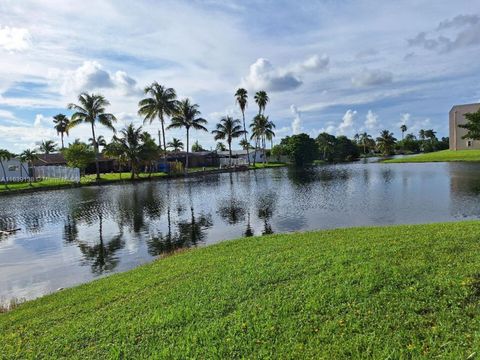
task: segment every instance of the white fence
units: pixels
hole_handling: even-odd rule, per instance
[[[80,182],[80,170],[77,168],[73,168],[62,166],[39,166],[35,168],[35,176],[38,178],[51,178],[67,180],[74,182]]]
[[[220,163],[220,167],[233,166],[237,166],[248,165],[248,163],[247,159],[243,158],[233,158],[232,157],[231,162],[229,158],[221,158],[219,159]]]

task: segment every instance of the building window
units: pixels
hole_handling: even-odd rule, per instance
[[[8,167],[8,171],[12,172],[16,172],[20,170],[20,166],[16,165],[9,165]]]
[[[467,140],[467,147],[472,147],[473,143],[473,141],[471,140]]]

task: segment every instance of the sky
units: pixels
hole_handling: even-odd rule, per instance
[[[188,97],[198,105],[211,131],[223,115],[241,116],[234,98],[235,90],[242,85],[250,94],[246,117],[249,122],[258,111],[253,99],[254,91],[267,90],[270,99],[265,112],[276,125],[277,144],[282,137],[303,132],[315,137],[322,131],[350,136],[365,131],[375,136],[384,128],[401,137],[399,126],[406,123],[409,132],[416,134],[421,128],[437,130],[439,137],[448,135],[448,111],[456,104],[480,102],[480,1],[414,0],[391,1],[361,0],[286,1],[280,0],[251,1],[205,0],[176,1],[148,0],[139,1],[105,0],[60,1],[54,0],[0,0],[0,147],[16,152],[35,147],[43,140],[60,140],[53,128],[52,116],[61,113],[71,116],[66,104],[75,102],[81,92],[101,93],[111,102],[108,111],[116,115],[118,130],[130,123],[140,126],[144,123],[137,114],[138,102],[143,96],[143,88],[154,81],[176,90],[180,99]],[[191,143],[197,140],[207,149],[216,147],[210,133],[192,132]],[[67,143],[77,138],[86,141],[91,135],[86,125],[71,130]],[[184,130],[172,130],[167,132],[167,142],[174,136],[185,140]],[[157,134],[159,122],[144,125],[145,130]],[[99,126],[97,132],[110,140],[112,132]]]

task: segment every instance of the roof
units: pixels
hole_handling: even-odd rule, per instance
[[[34,162],[34,166],[53,165],[66,164],[66,161],[62,153],[52,153],[50,154],[37,154],[38,159]]]
[[[216,156],[216,153],[212,151],[201,151],[197,152],[189,152],[189,157],[197,156],[199,157]],[[172,152],[167,154],[167,158],[175,158],[184,157],[186,156],[186,152],[184,151],[180,151],[178,152]]]
[[[463,104],[455,105],[451,108],[450,112],[451,112],[458,109],[467,108],[473,108],[477,107],[480,108],[480,103],[472,103],[468,104]]]

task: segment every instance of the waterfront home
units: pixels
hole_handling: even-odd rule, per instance
[[[34,161],[34,167],[43,166],[67,166],[67,162],[64,157],[62,153],[52,153],[48,154],[38,154],[38,159]],[[99,167],[101,173],[109,173],[114,172],[118,170],[118,166],[115,160],[106,157],[102,154],[99,154]],[[88,165],[85,171],[86,174],[93,174],[96,172],[95,163],[93,162]]]
[[[0,181],[4,181],[5,177],[9,182],[12,182],[28,180],[29,176],[29,171],[27,163],[23,163],[17,158],[12,158],[11,160],[3,160],[3,170],[1,166],[0,169]],[[3,171],[4,168],[5,172]]]
[[[457,105],[453,106],[449,113],[449,146],[450,150],[480,149],[480,141],[476,140],[468,139],[463,139],[463,137],[467,132],[467,130],[459,127],[459,125],[466,124],[465,114],[477,112],[480,108],[480,103],[471,104]]]
[[[259,163],[263,162],[264,158],[263,150],[257,149],[256,154],[254,149],[250,149],[247,155],[247,150],[232,150],[232,159],[239,159],[245,163],[246,164],[248,164],[248,159],[249,157],[251,163],[255,162]],[[220,158],[229,158],[229,152],[228,150],[226,151],[218,151],[217,153]]]
[[[201,151],[197,152],[189,152],[189,167],[217,167],[220,165],[218,156],[216,152],[212,151]],[[186,151],[180,151],[178,152],[172,152],[167,154],[167,162],[181,162],[185,167],[186,157]],[[163,161],[159,160],[159,165]]]

